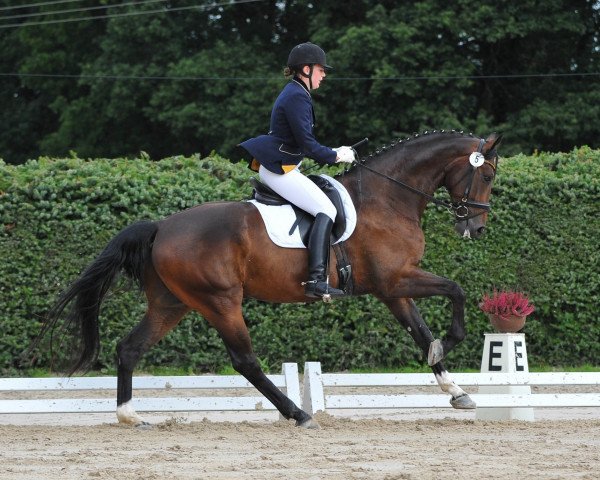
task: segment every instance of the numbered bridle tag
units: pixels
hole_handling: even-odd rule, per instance
[[[474,152],[470,154],[469,159],[470,164],[474,167],[477,168],[483,165],[485,160],[483,154],[479,152]]]

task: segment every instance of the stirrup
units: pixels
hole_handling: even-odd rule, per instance
[[[331,287],[330,287],[327,281],[311,280],[302,283],[302,285],[305,286],[305,296],[312,298],[320,298],[326,303],[331,302],[333,298],[337,298],[345,296],[345,291]]]

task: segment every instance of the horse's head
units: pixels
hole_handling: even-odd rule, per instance
[[[493,183],[496,173],[498,158],[496,150],[502,136],[494,133],[484,140],[475,139],[469,151],[452,162],[446,176],[445,184],[450,194],[453,203],[452,208],[456,217],[455,231],[464,237],[469,238],[479,238],[484,234],[489,208],[489,200]]]
[[[465,238],[477,238],[483,235],[487,218],[487,213],[490,209],[489,200],[498,162],[497,147],[501,140],[501,135],[491,134],[486,140],[467,135],[456,135],[456,131],[448,132],[442,131],[429,132],[396,142],[375,152],[373,163],[367,163],[365,158],[357,163],[358,173],[356,177],[359,199],[362,192],[361,171],[366,170],[372,173],[370,182],[381,181],[381,177],[387,180],[395,196],[400,186],[410,197],[404,197],[402,206],[404,215],[417,215],[421,218],[427,202],[431,201],[452,211],[456,219],[456,231]],[[439,199],[434,196],[435,191],[444,185],[451,197],[451,201]],[[371,188],[378,189],[379,194],[388,190],[381,185],[368,184]],[[384,193],[382,199],[387,202],[394,198]],[[412,213],[406,213],[412,207]]]

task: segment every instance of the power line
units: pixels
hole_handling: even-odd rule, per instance
[[[54,5],[66,3],[71,3],[82,0],[56,0],[54,1],[48,1],[39,3],[35,3],[22,5],[8,6],[0,7],[0,11],[10,10],[15,9],[20,9],[34,7],[49,5]]]
[[[59,78],[90,79],[123,80],[156,80],[179,81],[261,81],[282,80],[282,77],[210,77],[188,76],[148,76],[126,75],[99,75],[77,74],[57,74],[35,73],[0,73],[0,77]],[[600,76],[600,72],[583,72],[581,73],[558,73],[536,74],[505,74],[493,75],[419,76],[383,77],[332,77],[325,81],[396,81],[421,80],[449,80],[470,79],[474,80],[487,79],[552,78],[577,77],[589,77]]]
[[[567,73],[528,74],[504,74],[482,75],[458,75],[454,76],[450,75],[432,76],[412,76],[390,77],[339,77],[329,79],[331,80],[413,80],[434,80],[438,79],[443,80],[466,79],[498,79],[521,78],[542,78],[555,77],[600,76],[600,72],[583,72],[581,73],[573,72]]]
[[[4,17],[0,17],[0,20],[9,20],[35,17],[42,16],[58,15],[58,14],[82,12],[89,11],[122,7],[153,3],[164,2],[168,0],[143,0],[133,2],[118,4],[104,5],[72,9],[59,10],[25,14],[13,15]]]
[[[76,22],[94,20],[123,17],[161,13],[168,13],[195,9],[206,10],[222,6],[231,6],[248,3],[262,2],[266,0],[239,0],[233,3],[229,2],[214,3],[209,5],[200,5],[154,10],[127,12],[123,13],[93,16],[73,18],[42,21],[17,24],[8,24],[0,25],[0,29],[14,28],[45,25],[54,24]]]

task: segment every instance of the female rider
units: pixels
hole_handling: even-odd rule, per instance
[[[313,134],[315,118],[310,91],[318,88],[326,75],[327,64],[325,52],[317,45],[307,42],[298,45],[291,50],[284,73],[286,77],[291,79],[278,96],[272,108],[269,133],[245,141],[240,144],[253,158],[251,168],[258,169],[260,180],[287,200],[315,217],[308,241],[309,259],[309,279],[304,283],[306,296],[317,298],[325,296],[338,297],[345,295],[343,291],[329,286],[327,272],[331,230],[337,213],[333,204],[321,190],[308,178],[299,171],[298,167],[304,157],[309,157],[321,164],[331,164],[339,162],[352,163],[355,159],[354,151],[346,146],[333,149],[319,144]]]

